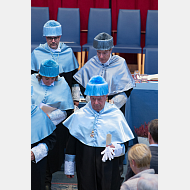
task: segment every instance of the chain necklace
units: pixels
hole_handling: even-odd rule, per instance
[[[55,58],[50,48],[49,47],[48,45],[48,47],[50,51],[50,53],[51,53],[54,60],[58,63],[59,54],[58,52],[57,61]]]

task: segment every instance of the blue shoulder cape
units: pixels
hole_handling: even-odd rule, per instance
[[[41,82],[42,81],[38,82],[38,80],[36,77],[37,74],[33,74],[32,76],[31,74],[31,84],[33,87],[32,103],[39,106],[41,102],[55,108],[57,108],[63,111],[66,110],[70,109],[74,109],[74,106],[71,91],[69,86],[64,77],[58,77],[58,81],[56,81],[54,82],[54,86],[50,86],[42,85]]]
[[[134,138],[133,134],[130,128],[127,123],[123,114],[114,104],[110,104],[106,102],[104,107],[99,113],[94,110],[91,105],[91,102],[90,102],[83,107],[75,112],[63,122],[63,125],[67,127],[69,130],[70,134],[86,145],[94,147],[106,147],[106,138],[107,134],[111,134],[112,136],[112,142],[119,143],[123,143],[130,140]]]
[[[35,105],[31,105],[31,144],[33,144],[40,141],[48,136],[53,133],[53,132],[56,128],[56,127],[53,123],[47,116],[39,107]]]
[[[116,55],[112,56],[110,59],[110,64],[108,65],[101,64],[99,60],[97,55],[96,55],[87,62],[73,77],[78,82],[79,82],[85,89],[87,84],[91,77],[95,75],[99,75],[103,77],[108,83],[109,90],[109,94],[107,95],[112,95],[126,91],[135,86],[135,82],[128,68],[126,61],[122,58]]]
[[[41,44],[36,48],[33,51],[31,55],[31,70],[38,71],[39,71],[42,60],[47,59],[52,59],[58,63],[59,65],[59,73],[68,72],[72,71],[78,68],[79,66],[78,62],[71,48],[63,43],[64,42],[60,42],[59,45],[61,52],[51,53],[47,43],[43,44]]]

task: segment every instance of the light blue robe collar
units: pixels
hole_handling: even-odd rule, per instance
[[[51,48],[49,49],[53,52],[57,52],[57,53],[61,52],[61,49],[58,47],[56,50]]]
[[[35,49],[33,51],[31,55],[31,70],[37,71],[40,69],[40,65],[43,60],[46,59],[52,59],[56,61],[59,65],[59,73],[61,73],[66,72],[64,73],[70,72],[78,68],[79,66],[78,62],[71,48],[63,43],[64,42],[60,42],[58,46],[61,50],[60,52],[51,52],[51,51],[47,43],[43,44],[41,44]]]
[[[74,109],[74,106],[71,92],[70,88],[68,84],[65,80],[64,77],[59,77],[58,75],[58,81],[54,81],[54,86],[52,86],[42,85],[41,80],[39,83],[38,80],[36,77],[37,74],[33,74],[32,76],[31,74],[31,84],[33,87],[32,103],[39,106],[42,103],[46,104],[52,107],[59,109],[63,111],[65,110]]]
[[[112,56],[110,52],[110,56],[107,62],[105,63],[101,63],[97,55],[97,60],[99,64],[101,64],[105,66],[109,66],[110,62]]]
[[[49,52],[52,51],[54,53],[58,53],[64,50],[64,45],[67,46],[63,43],[59,43],[58,46],[58,48],[56,50],[49,47],[47,43],[43,44],[40,44],[40,47],[45,48],[43,49],[47,49],[45,50]]]
[[[99,113],[92,109],[91,102],[90,102],[83,107],[75,112],[68,118],[63,122],[63,125],[67,127],[69,130],[70,134],[86,145],[94,147],[105,147],[106,145],[106,136],[108,133],[112,135],[112,143],[123,143],[130,140],[134,138],[133,134],[130,128],[127,123],[125,118],[121,111],[113,104],[110,104],[106,102],[104,107]]]
[[[41,84],[44,85],[45,85],[42,79],[41,80]],[[54,82],[50,85],[48,86],[54,86]]]
[[[135,82],[130,72],[126,63],[125,59],[122,58],[116,55],[112,56],[109,61],[109,65],[101,64],[99,60],[97,55],[96,55],[87,62],[73,77],[73,78],[85,88],[88,82],[92,76],[99,75],[103,77],[108,83],[109,93],[108,95],[112,95],[120,93],[126,91],[135,86]]]

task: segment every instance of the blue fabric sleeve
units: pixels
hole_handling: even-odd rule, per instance
[[[74,162],[75,160],[75,155],[73,155],[65,154],[65,161],[69,161]]]

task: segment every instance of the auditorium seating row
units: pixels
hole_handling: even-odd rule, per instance
[[[133,53],[137,54],[137,58],[138,70],[143,74],[154,74],[158,73],[158,10],[148,10],[147,15],[145,39],[145,47],[141,49],[141,25],[140,10],[124,9],[120,9],[119,12],[117,26],[117,40],[116,44],[112,50],[112,53]],[[111,16],[111,9],[97,8],[90,8],[89,16],[88,20],[87,43],[81,46],[80,43],[80,15],[79,8],[58,8],[57,20],[62,26],[62,34],[61,41],[72,48],[74,52],[77,52],[77,57],[79,64],[79,69],[84,65],[85,61],[85,51],[87,54],[88,59],[96,53],[92,46],[94,37],[101,32],[105,32],[112,35]],[[49,7],[31,7],[31,52],[35,48],[41,43],[45,43],[47,41],[43,36],[43,24],[49,20]]]

